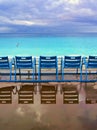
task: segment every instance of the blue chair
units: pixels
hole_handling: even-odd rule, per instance
[[[32,78],[34,81],[35,71],[36,59],[34,58],[33,60],[32,56],[15,56],[15,66],[14,64],[15,70],[15,81],[16,79],[16,73],[17,75],[16,71],[18,68],[20,72],[21,69],[32,69]]]
[[[41,69],[55,69],[56,71],[56,80],[58,80],[58,67],[57,56],[40,56],[39,61],[39,68],[38,75],[38,79],[41,80]]]
[[[12,71],[12,64],[11,59],[9,62],[8,56],[3,56],[5,57],[0,57],[0,69],[9,69],[10,73],[10,79],[11,81]]]
[[[70,69],[68,68],[72,69],[76,69],[76,73],[78,73],[78,69],[80,69],[80,80],[82,80],[82,69],[81,56],[64,56],[64,58],[61,58],[61,68],[62,76],[62,80],[64,80],[64,69],[67,69],[65,68]]]
[[[87,61],[86,59],[85,62],[85,66],[86,76],[86,80],[88,80],[88,71],[89,67],[91,69],[97,69],[97,56],[89,56]]]

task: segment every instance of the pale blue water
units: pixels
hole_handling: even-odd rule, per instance
[[[10,56],[21,55],[31,55],[35,56],[46,55],[55,55],[59,56],[70,55],[80,55],[84,56],[93,55],[97,55],[97,37],[15,37],[11,36],[9,37],[0,37],[0,56],[4,56],[6,55]],[[16,46],[19,42],[19,46],[18,47]]]

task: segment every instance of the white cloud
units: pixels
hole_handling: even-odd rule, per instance
[[[66,21],[74,19],[72,17],[72,16],[64,14],[60,14],[56,16],[58,17],[56,18],[59,18],[59,20],[65,20]]]
[[[55,1],[50,0],[48,1],[47,2],[45,8],[49,10],[55,8],[56,8],[61,5],[64,5],[64,7],[68,7],[67,8],[72,5],[75,5],[73,6],[80,4],[80,0],[53,0]]]
[[[48,3],[45,4],[45,8],[49,10],[57,7],[61,5],[61,4],[65,4],[66,0],[52,0],[54,1],[50,0],[46,2]]]
[[[39,25],[44,26],[50,24],[46,21],[40,20],[13,20],[9,22],[16,25],[23,25],[28,26],[35,25]]]
[[[19,1],[15,0],[0,0],[0,4],[10,4],[15,3],[19,3]]]
[[[92,20],[96,21],[97,17],[97,8],[96,6],[97,2],[96,2],[93,0],[54,0],[26,0],[28,1],[24,0],[19,1],[15,0],[0,0],[0,27],[1,25],[0,31],[7,32],[11,29],[15,32],[16,31],[20,31],[22,30],[20,26],[22,26],[22,25],[27,27],[32,26],[62,26],[67,27],[66,22],[74,22],[75,27],[78,26],[79,26],[77,22],[78,21],[83,23],[87,22],[88,25],[87,17],[89,16],[90,22],[92,22]],[[20,25],[19,27],[17,26],[17,27],[14,25]],[[72,26],[68,26],[69,29]],[[8,28],[9,27],[11,27],[12,25],[12,28]]]
[[[10,2],[8,3],[15,2],[20,2],[16,0],[9,0],[11,1],[7,0],[0,0],[0,3]],[[22,0],[20,1],[25,1],[26,0]]]
[[[89,8],[83,8],[79,9],[77,12],[76,10],[76,14],[79,14],[80,17],[80,15],[83,16],[90,16],[95,15],[94,11]]]
[[[11,31],[13,29],[9,27],[0,27],[0,33],[5,33],[6,31],[6,33]]]
[[[70,4],[76,5],[80,3],[80,0],[69,0],[65,1],[68,2]]]
[[[8,18],[4,16],[0,16],[0,20],[1,22],[0,23],[5,23],[10,21],[9,18]]]
[[[94,19],[97,14],[95,11],[90,8],[84,8],[86,7],[81,8],[73,7],[71,8],[67,7],[69,8],[64,8],[64,11],[66,11],[64,14],[65,18],[67,16],[72,18],[71,21],[73,18],[80,17],[81,17],[82,20],[84,17],[84,20],[86,16],[90,16],[90,17],[94,16]]]
[[[17,18],[18,19],[13,19],[2,16],[0,16],[0,19],[1,23],[6,24],[4,23],[8,24],[19,25],[31,26],[34,25],[38,25],[43,26],[48,25],[52,22],[49,20],[43,19],[39,19],[25,20],[26,19],[22,20]],[[2,29],[3,31],[3,28]]]
[[[5,2],[9,0],[0,0],[0,3],[4,3]]]

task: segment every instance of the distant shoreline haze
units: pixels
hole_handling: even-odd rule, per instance
[[[93,37],[97,37],[97,33],[52,33],[46,32],[48,33],[41,33],[43,32],[39,33],[41,32],[38,32],[34,33],[0,33],[0,37],[13,37],[11,36],[18,37],[49,37],[47,36],[52,37],[73,37],[71,36],[76,37],[87,37],[88,36]]]

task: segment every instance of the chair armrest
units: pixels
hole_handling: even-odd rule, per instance
[[[87,57],[83,57],[82,60],[82,64],[85,64],[86,66],[87,62]]]
[[[58,70],[58,56],[56,59],[56,64]]]
[[[87,58],[88,59],[87,57],[83,57],[82,60],[82,64],[85,65],[86,68],[88,64]]]
[[[61,57],[61,68],[64,68],[64,64],[63,57]]]
[[[11,66],[15,64],[15,62],[14,58],[11,58],[10,62],[9,60],[9,65],[11,69],[13,67]]]
[[[34,69],[36,65],[36,58],[34,56],[33,65]]]
[[[38,63],[38,67],[40,67],[40,61],[41,63],[40,58],[39,56]]]
[[[83,60],[80,64],[80,69],[82,69],[83,65]]]
[[[15,60],[14,56],[11,60],[13,66],[15,64]]]

